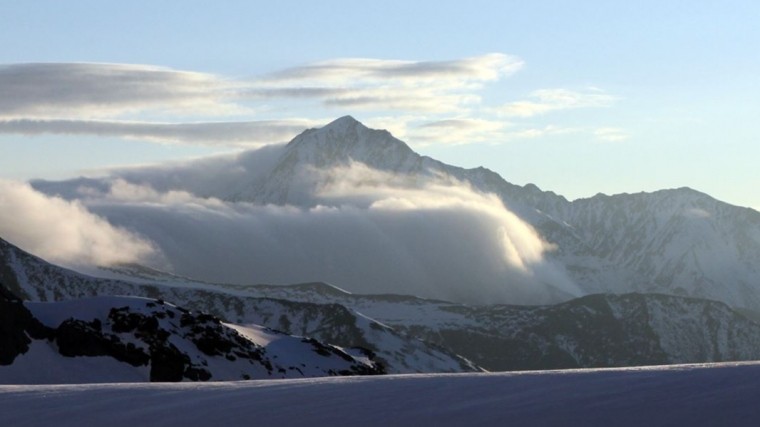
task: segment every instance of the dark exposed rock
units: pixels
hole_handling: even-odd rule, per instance
[[[32,315],[19,298],[0,283],[0,365],[7,365],[12,364],[16,357],[27,352],[31,341],[30,337],[36,339],[48,339],[52,337],[54,331],[44,326],[36,319]]]
[[[188,356],[180,352],[175,346],[170,344],[162,346],[157,346],[151,349],[150,361],[151,361],[150,382],[177,382],[182,381],[186,371],[190,366],[190,360]]]
[[[55,338],[60,354],[68,357],[87,356],[109,356],[133,366],[143,366],[148,364],[150,357],[145,351],[137,347],[132,343],[122,343],[117,336],[112,334],[105,334],[101,331],[100,322],[97,318],[91,322],[87,322],[80,320],[70,319],[60,324],[55,333]]]

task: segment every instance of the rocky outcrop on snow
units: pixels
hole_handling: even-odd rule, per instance
[[[348,375],[373,375],[385,373],[383,366],[376,362],[371,351],[359,348],[345,349],[322,343],[312,338],[300,338],[255,325],[241,326],[225,324],[212,315],[190,311],[162,301],[130,297],[99,297],[53,303],[24,303],[5,288],[0,286],[0,349],[0,383],[9,376],[16,382],[24,382],[25,371],[31,382],[39,379],[29,365],[44,363],[48,381],[56,382],[56,365],[64,358],[72,358],[76,361],[111,359],[134,368],[151,382],[261,379]],[[25,369],[14,369],[14,362],[24,364]]]

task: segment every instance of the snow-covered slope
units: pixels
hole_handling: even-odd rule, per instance
[[[0,288],[0,310],[3,314],[0,318],[0,384],[156,381],[206,381],[308,377],[338,375],[372,375],[385,373],[383,367],[373,360],[374,354],[361,348],[343,349],[308,338],[295,337],[256,325],[242,326],[226,324],[211,315],[191,312],[163,301],[132,297],[98,297],[50,303],[23,303],[4,288]]]
[[[570,224],[587,245],[594,257],[614,266],[627,274],[618,281],[610,281],[609,290],[619,292],[623,291],[656,292],[694,296],[723,301],[734,306],[753,308],[760,306],[760,214],[752,209],[735,207],[688,188],[655,192],[609,196],[598,195],[589,199],[577,200],[552,214]]]
[[[0,239],[0,283],[4,283],[15,293],[27,300],[45,302],[104,295],[131,295],[170,301],[190,309],[211,313],[229,322],[242,325],[254,324],[265,326],[296,335],[310,337],[346,348],[359,346],[372,350],[389,373],[478,371],[477,367],[454,353],[401,333],[359,313],[327,300],[303,301],[289,301],[265,292],[244,292],[245,288],[204,283],[133,266],[123,269],[113,269],[103,273],[110,275],[110,279],[98,278],[82,274],[50,264]]]
[[[515,374],[424,375],[324,378],[305,380],[232,382],[209,384],[115,384],[58,386],[0,386],[0,413],[8,426],[59,426],[104,425],[114,426],[265,425],[300,426],[328,425],[335,426],[470,426],[518,425],[523,426],[693,426],[755,426],[760,424],[760,407],[756,404],[760,390],[760,364],[753,363],[577,371],[555,371]]]

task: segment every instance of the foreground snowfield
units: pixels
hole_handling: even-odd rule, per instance
[[[760,362],[744,363],[613,369],[489,374],[443,374],[205,383],[0,386],[0,417],[4,425],[23,426],[50,425],[63,426],[101,425],[117,426],[176,425],[415,425],[503,425],[536,426],[559,425],[651,426],[670,425],[706,426],[728,425],[760,426]]]

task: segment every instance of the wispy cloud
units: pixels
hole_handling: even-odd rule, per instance
[[[266,76],[257,83],[260,87],[251,89],[243,93],[253,97],[268,97],[281,96],[297,98],[315,98],[327,106],[358,108],[366,110],[397,110],[427,112],[445,112],[462,111],[466,106],[478,103],[481,98],[475,91],[484,84],[510,75],[522,68],[524,62],[518,58],[497,53],[475,57],[446,61],[409,61],[349,58],[314,63],[279,71]]]
[[[619,128],[609,127],[599,128],[594,130],[593,133],[598,140],[608,142],[614,142],[623,141],[629,138],[630,135],[623,129]]]
[[[463,144],[481,142],[495,142],[505,139],[505,131],[508,127],[508,122],[469,118],[457,118],[455,119],[447,119],[424,123],[413,131],[410,136],[414,140],[424,144],[430,144],[434,143],[441,144]]]
[[[565,89],[543,89],[532,92],[526,100],[517,101],[506,104],[496,109],[497,113],[504,116],[519,117],[531,117],[544,114],[555,111],[582,108],[591,108],[608,107],[612,105],[616,98],[598,89],[591,89],[584,91],[576,91]]]

